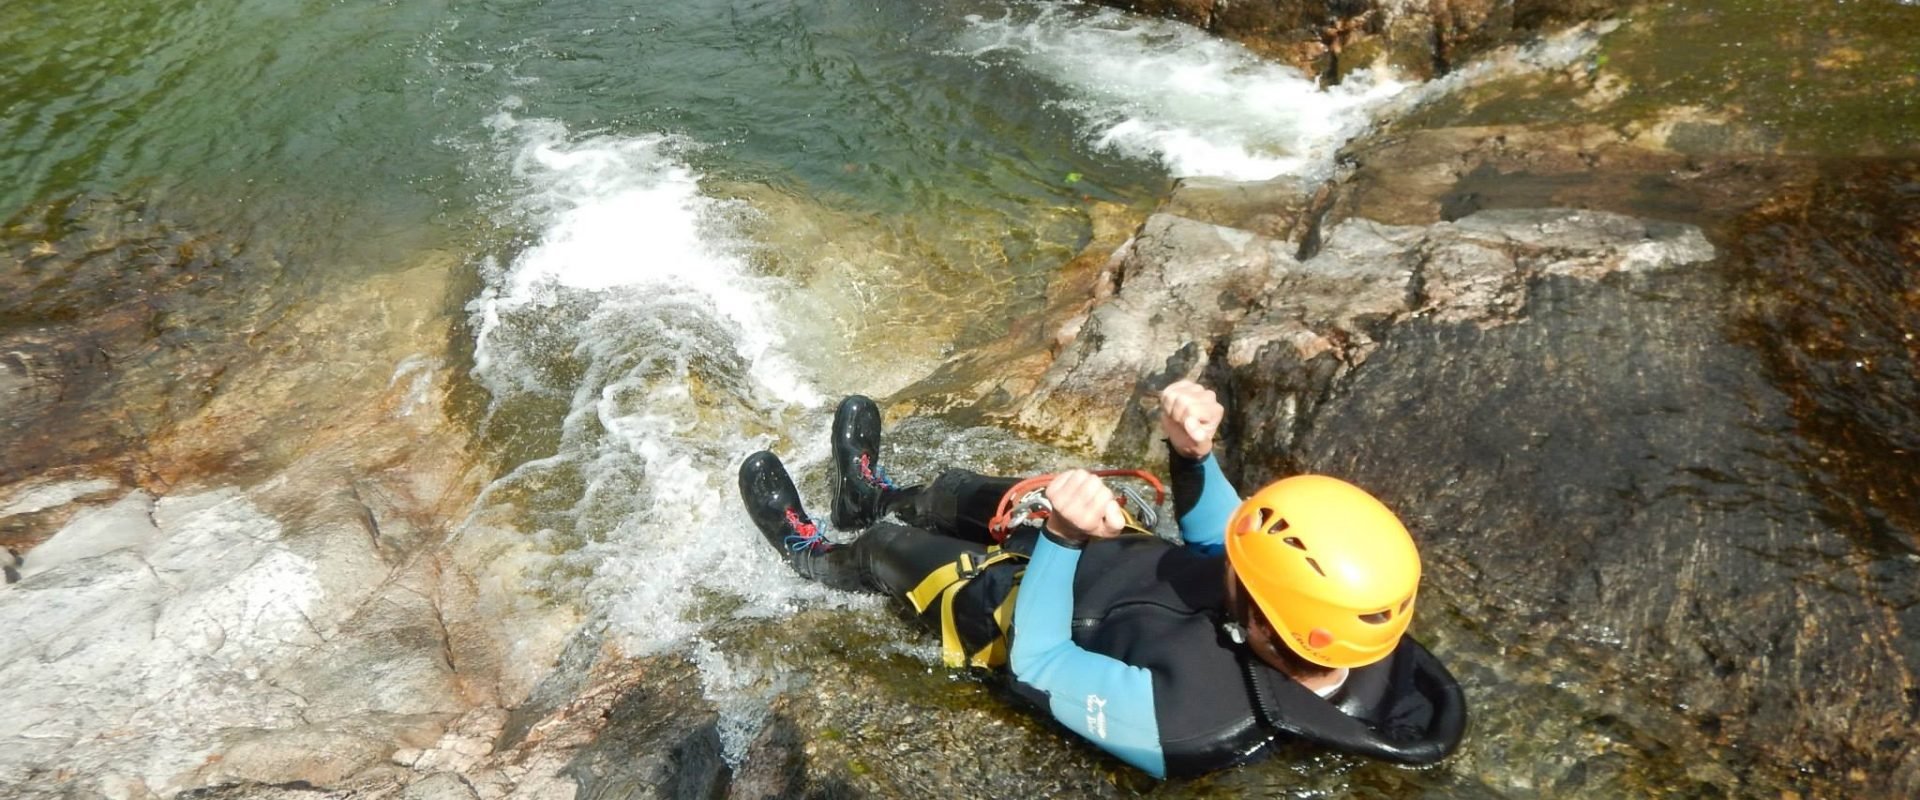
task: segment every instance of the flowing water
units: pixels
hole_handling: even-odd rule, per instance
[[[928,373],[947,353],[1001,332],[1009,319],[1039,307],[1048,273],[1085,244],[1094,203],[1147,208],[1181,175],[1313,179],[1399,84],[1361,72],[1333,92],[1186,27],[1068,5],[987,0],[911,3],[690,0],[678,3],[226,0],[200,3],[15,0],[0,16],[0,218],[75,193],[131,196],[280,266],[257,290],[288,304],[324,305],[345,284],[425,263],[451,263],[468,292],[447,310],[464,322],[475,430],[497,472],[455,535],[512,535],[534,540],[542,557],[524,569],[526,595],[578,607],[630,653],[693,652],[738,741],[750,733],[768,678],[739,671],[754,655],[706,633],[721,619],[781,619],[803,605],[860,606],[869,625],[890,625],[871,599],[823,591],[788,575],[736,508],[732,469],[747,452],[772,446],[787,456],[809,497],[823,497],[824,432],[834,399],[848,391],[882,395]],[[954,460],[992,471],[1058,464],[1068,459],[1001,433],[916,420],[893,433],[895,474],[910,480]]]

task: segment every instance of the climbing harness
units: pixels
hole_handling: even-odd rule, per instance
[[[1026,525],[1038,527],[1050,516],[1051,506],[1045,497],[1044,490],[1058,474],[1044,474],[1023,480],[1013,486],[1003,495],[989,524],[989,531],[996,541],[1004,542],[1013,529]],[[1157,506],[1164,502],[1166,494],[1162,483],[1150,473],[1139,470],[1097,470],[1091,473],[1100,478],[1134,478],[1149,484],[1154,489],[1154,502],[1148,503],[1140,491],[1132,487],[1120,487],[1118,500],[1126,521],[1126,529],[1149,534],[1158,520]]]
[[[1024,569],[1014,575],[1015,585],[995,608],[993,614],[997,632],[991,642],[969,654],[956,625],[953,604],[959,592],[974,579],[993,566],[1015,560],[1024,562],[1029,558],[1026,554],[1008,551],[996,545],[989,547],[985,554],[962,553],[957,560],[928,574],[906,595],[917,611],[923,613],[937,601],[940,605],[942,652],[943,662],[950,667],[970,666],[985,668],[998,667],[1006,662],[1008,650],[1007,634],[1011,629],[1014,604],[1018,593],[1018,582],[1024,573]]]
[[[958,559],[927,574],[906,596],[920,614],[939,604],[943,662],[949,667],[995,668],[1005,663],[1008,655],[1008,638],[1023,569],[1013,575],[1013,586],[992,612],[997,632],[991,641],[970,653],[955,623],[953,603],[962,589],[991,567],[1011,561],[1026,562],[1030,556],[991,545],[984,554],[963,553]],[[996,541],[1004,542],[1011,531],[1022,526],[1041,526],[1052,510],[1043,492],[1056,476],[1049,474],[1026,479],[1011,487],[1002,498],[988,528]],[[1154,489],[1154,501],[1150,504],[1143,493],[1134,487],[1121,487],[1119,500],[1128,530],[1149,534],[1158,518],[1157,505],[1165,500],[1165,491],[1159,480],[1149,473],[1136,470],[1105,470],[1092,473],[1103,478],[1133,478],[1146,482]]]

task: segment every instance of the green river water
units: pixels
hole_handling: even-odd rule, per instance
[[[504,189],[486,120],[501,111],[559,122],[581,136],[675,135],[686,138],[681,157],[710,180],[751,184],[858,218],[882,217],[919,246],[935,249],[990,229],[1032,245],[1035,214],[1090,198],[1139,203],[1164,184],[1154,167],[1084,147],[1071,114],[1049,104],[1061,91],[1018,70],[992,68],[952,51],[967,12],[967,4],[701,2],[639,5],[588,0],[554,3],[358,3],[225,0],[211,3],[10,3],[0,10],[0,120],[1,213],[74,190],[153,194],[233,238],[283,249],[315,287],[337,272],[387,267],[426,247],[472,248],[478,229],[496,222]],[[1068,185],[1070,172],[1092,177]]]

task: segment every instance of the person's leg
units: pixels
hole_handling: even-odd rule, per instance
[[[739,494],[760,533],[801,576],[846,591],[879,591],[888,595],[905,595],[926,576],[966,554],[985,555],[985,544],[886,521],[871,527],[850,545],[832,544],[801,503],[801,495],[777,455],[762,450],[739,464]],[[951,470],[935,484],[939,491],[896,491],[897,499],[933,499],[940,502],[934,518],[953,518],[956,505],[947,496],[947,487],[970,487],[972,483],[947,480],[961,470]],[[911,508],[902,508],[902,515],[923,516]],[[985,522],[980,522],[978,536],[985,540]]]
[[[985,544],[894,522],[876,523],[851,545],[829,543],[800,504],[797,491],[779,459],[765,450],[748,457],[740,467],[740,490],[749,514],[766,539],[799,575],[839,589],[875,591],[913,602],[913,592],[937,573],[945,573],[917,604],[920,620],[943,635],[944,648],[978,659],[1004,634],[995,615],[1017,583],[1019,560],[1005,560],[980,568],[992,556]],[[950,530],[975,532],[985,539],[985,520],[993,511],[990,503],[983,513],[969,507],[968,498],[992,494],[990,480],[961,471],[950,471],[917,496],[928,498],[929,514],[958,524]],[[1031,551],[1031,536],[1010,540],[1007,548],[1023,554]],[[983,662],[997,666],[997,657]],[[968,569],[964,575],[950,567]],[[991,651],[1004,654],[1003,645]],[[944,591],[959,581],[958,589]]]
[[[987,546],[907,525],[881,521],[869,529],[847,549],[853,551],[873,587],[889,595],[915,602],[912,594],[931,578],[933,584],[919,601],[918,620],[943,636],[943,647],[958,658],[982,658],[986,648],[1005,634],[996,613],[1016,586],[1025,558],[998,561],[981,569],[991,556]],[[1000,655],[972,663],[999,666]],[[1020,554],[1031,552],[1031,541],[1022,549],[1010,543]],[[969,571],[962,573],[949,568],[956,566]],[[1004,656],[1004,645],[994,649]],[[951,591],[946,590],[957,581],[961,583]],[[952,624],[950,630],[945,623],[950,616]]]
[[[988,528],[1001,497],[1021,479],[985,476],[968,470],[955,468],[947,470],[929,484],[896,491],[888,499],[888,509],[910,524],[929,529],[944,535],[982,544],[995,543]]]
[[[769,544],[782,553],[789,565],[802,576],[841,590],[858,591],[872,588],[864,573],[864,567],[851,548],[830,543],[801,505],[797,490],[780,460],[772,452],[762,451],[749,456],[742,464],[739,473],[740,492],[748,514]]]
[[[966,470],[948,470],[930,484],[899,489],[880,466],[881,414],[872,399],[856,395],[845,398],[838,406],[830,436],[835,470],[830,476],[833,492],[832,521],[837,530],[859,530],[892,513],[911,525],[976,543],[991,544],[987,526],[1001,497],[1018,480],[982,476]]]
[[[882,521],[871,527],[850,546],[856,561],[874,589],[896,597],[904,597],[931,573],[953,563],[965,554],[983,558],[987,550],[982,545],[934,533],[917,527]]]

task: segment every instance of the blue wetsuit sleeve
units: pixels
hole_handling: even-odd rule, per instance
[[[1022,580],[1016,601],[1010,665],[1015,678],[1045,695],[1054,719],[1113,755],[1159,779],[1165,776],[1165,758],[1160,744],[1151,671],[1079,647],[1071,639],[1072,587],[1081,552],[1056,544],[1043,535],[1037,543]]]
[[[1212,453],[1197,461],[1173,453],[1170,466],[1177,519],[1182,538],[1189,550],[1205,555],[1216,555],[1223,552],[1226,525],[1241,501],[1235,489],[1225,476]]]

